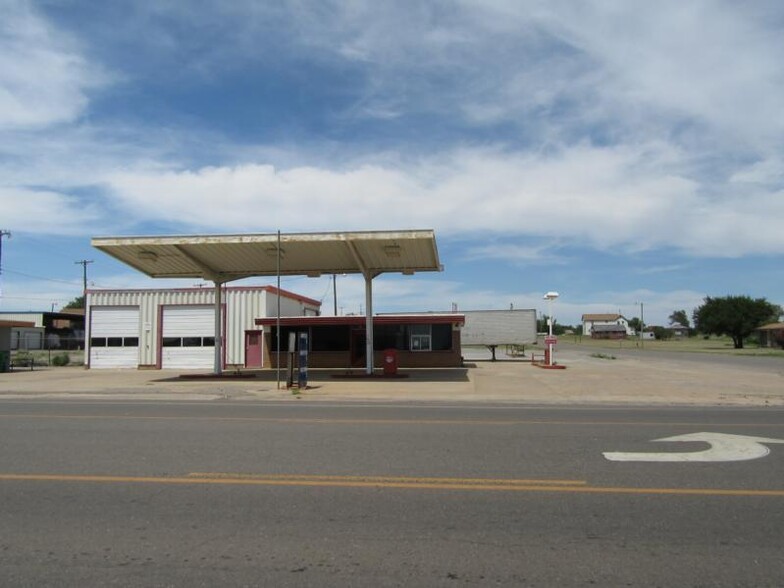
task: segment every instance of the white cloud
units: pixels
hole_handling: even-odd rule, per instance
[[[9,227],[13,227],[15,231],[55,235],[80,235],[88,231],[104,215],[96,208],[68,195],[51,191],[27,189],[0,186],[0,208],[3,212],[3,222]]]
[[[338,169],[302,166],[279,170],[269,164],[203,168],[197,170],[107,174],[107,181],[127,214],[138,220],[177,223],[185,230],[233,231],[314,230],[434,227],[446,236],[491,238],[522,234],[605,248],[644,250],[662,246],[679,248],[693,254],[731,257],[751,253],[771,253],[781,249],[784,237],[779,231],[758,231],[781,217],[783,201],[774,194],[759,198],[757,206],[747,207],[742,199],[704,196],[700,184],[681,173],[678,149],[658,144],[605,148],[580,145],[549,154],[509,153],[497,150],[460,150],[410,163],[363,163]]]
[[[105,82],[105,77],[95,65],[88,63],[80,53],[74,42],[48,24],[26,0],[3,0],[3,16],[0,20],[0,128],[39,128],[58,123],[72,121],[82,114],[88,103],[87,91]]]

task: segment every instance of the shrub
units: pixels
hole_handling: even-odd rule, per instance
[[[62,354],[55,355],[52,359],[52,364],[59,367],[68,365],[70,362],[70,356],[66,353],[60,353]]]

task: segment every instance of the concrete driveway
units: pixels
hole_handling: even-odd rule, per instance
[[[180,378],[189,372],[170,370],[86,370],[80,367],[45,368],[0,374],[0,398],[58,397],[81,398],[104,397],[170,400],[273,399],[301,402],[315,400],[479,402],[541,404],[678,405],[784,406],[784,362],[779,358],[747,358],[754,361],[722,361],[721,357],[690,354],[679,357],[655,352],[628,353],[615,359],[592,357],[596,350],[566,348],[559,351],[557,360],[568,367],[564,370],[542,370],[524,359],[496,361],[467,360],[463,369],[443,369],[403,370],[404,378],[340,379],[341,371],[310,370],[310,388],[295,394],[285,388],[285,381],[278,389],[275,371],[259,372],[250,377],[218,380]]]

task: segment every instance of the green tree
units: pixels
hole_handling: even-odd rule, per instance
[[[62,307],[62,310],[71,309],[85,309],[85,299],[84,295],[75,298]]]
[[[672,313],[669,317],[670,324],[675,325],[680,325],[687,328],[690,328],[690,324],[688,316],[685,310],[677,310]]]
[[[693,311],[693,319],[697,330],[704,334],[726,335],[732,337],[734,348],[743,349],[744,339],[748,337],[759,327],[768,322],[775,322],[782,313],[781,307],[769,302],[764,298],[753,299],[748,296],[727,296],[714,298],[706,297],[703,304]]]
[[[640,318],[636,317],[632,318],[628,320],[629,327],[630,327],[635,330],[634,331],[638,333],[641,331],[642,325]]]

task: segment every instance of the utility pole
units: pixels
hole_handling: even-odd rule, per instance
[[[86,301],[87,279],[87,265],[93,263],[93,260],[81,260],[73,263],[78,264],[83,266],[83,303],[86,310]]]
[[[0,229],[0,275],[2,275],[2,243],[3,237],[6,237],[11,238],[11,232],[6,230]]]

